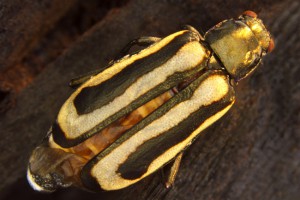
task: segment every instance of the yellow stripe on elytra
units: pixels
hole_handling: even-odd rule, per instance
[[[157,158],[150,164],[147,173],[144,175],[146,176],[150,174],[155,171],[166,163],[166,161],[170,161],[171,160],[186,147],[189,146],[193,139],[194,138],[205,129],[216,121],[224,115],[232,106],[234,102],[233,102],[228,106],[224,108],[224,109],[217,113],[212,116],[206,120],[185,140],[178,144],[174,146],[170,149],[165,152]]]
[[[188,117],[190,113],[192,113],[199,109],[203,106],[212,104],[220,100],[228,93],[229,89],[228,81],[226,76],[212,75],[202,82],[189,100],[179,103],[164,115],[154,121],[143,129],[138,132],[111,152],[95,164],[91,170],[91,173],[104,190],[114,190],[123,188],[128,186],[147,176],[170,160],[187,145],[188,145],[197,134],[215,121],[228,111],[231,105],[225,108],[206,120],[203,124],[184,141],[173,147],[173,151],[168,151],[152,162],[147,171],[142,177],[132,180],[123,179],[120,175],[115,173],[120,165],[125,162],[130,154],[134,153],[138,147],[147,141],[164,133]]]
[[[65,127],[69,126],[73,126],[70,124],[66,124],[64,123],[64,119],[68,118],[69,114],[68,111],[71,109],[70,106],[74,107],[73,102],[76,96],[80,93],[83,88],[97,85],[109,79],[113,76],[121,71],[129,65],[133,63],[135,61],[158,51],[169,43],[176,37],[185,33],[187,31],[181,31],[173,34],[163,39],[156,44],[147,48],[143,50],[137,54],[130,56],[132,57],[127,57],[122,60],[122,62],[115,63],[115,64],[94,77],[83,84],[69,97],[62,107],[58,115],[58,122],[60,122],[60,127],[61,125],[62,130],[68,134],[69,130]],[[79,136],[75,134],[74,138]],[[68,136],[72,139],[74,137]]]
[[[157,85],[165,81],[166,78],[171,75],[176,71],[178,72],[183,71],[189,70],[200,64],[206,57],[206,52],[204,48],[199,42],[196,41],[185,44],[172,58],[170,58],[167,62],[151,71],[140,78],[134,83],[121,95],[115,98],[113,101],[106,105],[87,114],[82,115],[78,115],[76,109],[73,104],[73,101],[79,90],[74,93],[66,102],[59,113],[58,117],[58,121],[62,129],[66,133],[66,137],[71,139],[79,136],[83,133],[91,129],[101,122],[121,109],[129,105],[133,101]]]

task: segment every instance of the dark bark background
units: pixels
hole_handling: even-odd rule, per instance
[[[90,1],[44,0],[38,1],[0,0],[0,142],[0,199],[96,199],[237,199],[276,199],[295,200],[300,198],[300,54],[300,36],[299,32],[300,10],[300,2],[295,0],[259,0],[249,1],[227,0],[118,0]],[[67,86],[69,80],[83,73],[105,66],[128,41],[140,36],[165,36],[180,29],[180,25],[189,24],[204,32],[220,21],[240,15],[245,10],[254,10],[264,22],[274,37],[276,48],[271,54],[265,57],[264,61],[254,74],[239,83],[236,89],[237,97],[235,106],[220,120],[204,132],[185,153],[181,167],[174,186],[168,190],[163,187],[161,173],[159,172],[128,188],[114,192],[90,193],[75,188],[65,189],[49,194],[35,193],[28,185],[25,176],[28,159],[31,152],[46,134],[60,107],[73,90]]]

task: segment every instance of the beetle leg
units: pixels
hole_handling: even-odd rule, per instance
[[[143,46],[148,46],[161,40],[161,38],[157,37],[153,37],[146,36],[142,37],[135,39],[130,42],[121,50],[119,54],[114,60],[117,60],[125,56],[134,45]]]
[[[95,70],[87,73],[78,77],[71,79],[69,83],[69,86],[73,88],[76,88],[88,80],[92,77],[96,75],[102,71],[104,70],[102,69],[97,69],[99,70]]]
[[[135,45],[144,46],[148,46],[152,44],[161,40],[161,38],[157,37],[140,37],[130,42],[122,49],[117,57],[113,60],[109,62],[108,66],[112,65],[117,60],[118,60],[123,57],[129,52],[130,48],[134,46]],[[75,88],[77,87],[88,80],[93,76],[94,76],[102,71],[104,69],[98,69],[100,70],[96,70],[83,75],[75,78],[70,81],[69,84],[70,87]]]
[[[174,182],[179,169],[181,160],[182,160],[183,152],[182,152],[177,155],[173,164],[170,171],[170,174],[169,174],[167,182],[165,183],[165,187],[168,188],[172,186]]]
[[[200,30],[201,32],[201,33],[196,29],[192,26],[188,25],[184,25],[183,28],[184,30],[188,30],[196,34],[200,37],[201,40],[204,40],[204,36],[203,38],[204,32]]]

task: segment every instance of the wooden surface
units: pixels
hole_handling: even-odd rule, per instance
[[[44,34],[52,28],[58,20],[62,18],[66,13],[77,1],[58,0],[50,1],[36,1],[8,0],[0,0],[0,13],[1,18],[0,23],[0,44],[1,48],[0,59],[0,69],[2,70],[17,64],[34,48]]]
[[[60,1],[42,0],[44,7],[39,7],[40,12],[33,12],[33,5],[20,6],[20,1],[15,0],[7,1],[0,0],[0,40],[1,44],[0,63],[0,106],[1,110],[0,121],[0,199],[86,199],[216,199],[276,199],[295,200],[300,198],[300,64],[300,36],[299,31],[300,11],[300,3],[293,0],[282,1],[272,0],[237,1],[233,0],[224,1],[218,0],[205,1],[185,0],[156,0],[98,1],[92,0],[88,3],[80,3],[76,1]],[[204,32],[217,23],[225,19],[238,16],[245,10],[254,10],[264,22],[274,37],[276,46],[275,50],[265,58],[263,63],[254,74],[239,83],[236,89],[237,97],[236,103],[229,113],[211,127],[185,152],[179,173],[174,186],[168,190],[163,187],[162,173],[159,172],[128,188],[118,191],[93,194],[73,188],[58,191],[52,194],[42,194],[33,192],[26,182],[25,175],[29,154],[45,135],[62,104],[72,91],[67,85],[70,79],[81,74],[106,65],[128,41],[140,36],[165,36],[180,29],[180,25],[189,24]],[[22,29],[23,34],[17,38],[11,33]],[[9,54],[2,51],[10,48],[13,53]],[[30,48],[25,51],[21,51],[27,44]],[[45,21],[45,16],[51,18],[50,22]],[[15,22],[13,26],[6,24],[11,21]],[[5,45],[12,43],[14,48]]]

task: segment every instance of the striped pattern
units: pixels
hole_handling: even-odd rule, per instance
[[[189,86],[179,93],[169,101],[152,113],[145,119],[131,129],[109,147],[100,153],[83,168],[81,178],[85,186],[94,190],[101,188],[105,190],[114,190],[126,187],[136,182],[152,173],[174,158],[177,154],[189,146],[199,133],[226,113],[232,105],[234,101],[234,92],[232,87],[230,86],[228,77],[219,71],[210,71],[201,76],[190,84]]]
[[[100,131],[114,121],[136,109],[148,101],[177,85],[183,80],[198,72],[203,69],[209,56],[207,50],[200,44],[198,35],[190,31],[180,31],[169,36],[163,39],[159,42],[145,49],[134,55],[124,58],[85,83],[75,91],[62,107],[58,115],[57,121],[52,128],[53,138],[56,143],[63,147],[72,147]]]
[[[56,121],[51,128],[42,144],[35,149],[30,159],[27,175],[28,181],[35,190],[46,191],[53,191],[58,187],[66,187],[72,184],[92,190],[117,190],[133,184],[154,172],[172,160],[189,146],[201,132],[225,114],[233,104],[235,100],[234,91],[229,82],[234,80],[238,81],[246,76],[256,68],[262,57],[272,49],[273,45],[270,35],[256,15],[248,11],[236,20],[232,19],[223,21],[212,28],[203,37],[193,28],[175,33],[133,55],[128,55],[115,62],[105,70],[85,82],[74,92],[61,108]]]

